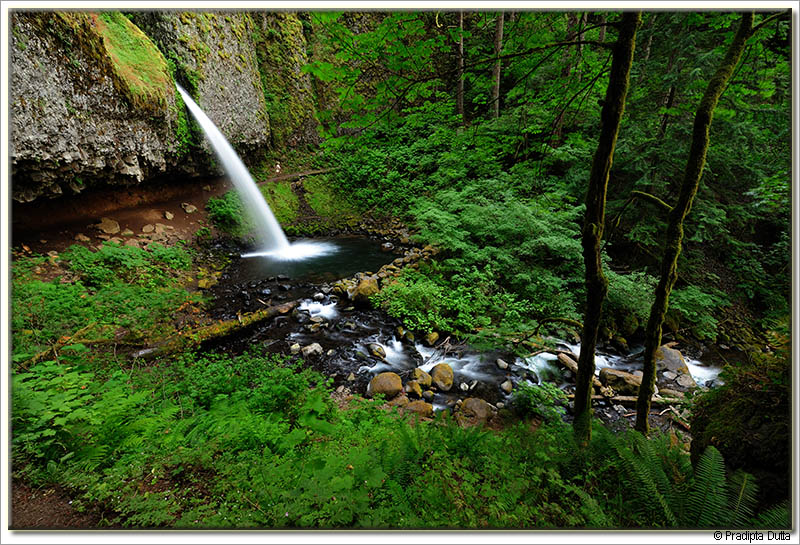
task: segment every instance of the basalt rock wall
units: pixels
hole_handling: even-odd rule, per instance
[[[174,88],[175,80],[187,89],[249,164],[257,164],[269,152],[280,152],[283,148],[318,145],[315,99],[310,77],[300,69],[307,61],[304,27],[300,15],[294,13],[171,11],[135,12],[130,14],[79,12],[15,11],[11,12],[10,83],[10,151],[13,199],[22,202],[80,192],[107,185],[128,186],[152,181],[220,174],[210,150]]]

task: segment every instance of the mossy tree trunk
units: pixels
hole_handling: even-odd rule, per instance
[[[709,130],[716,105],[743,53],[746,42],[753,32],[753,12],[744,13],[737,32],[722,63],[710,81],[696,112],[691,147],[678,199],[670,212],[660,276],[645,333],[645,343],[643,375],[638,397],[635,429],[645,434],[649,432],[648,416],[655,387],[656,374],[655,353],[661,343],[663,321],[669,306],[669,296],[677,277],[677,261],[681,251],[683,234],[683,221],[689,212],[698,189],[705,163],[709,142]]]
[[[496,31],[495,35],[494,48],[496,60],[493,69],[493,88],[492,92],[493,108],[493,117],[498,119],[500,107],[500,88],[501,66],[501,61],[500,57],[502,49],[504,18],[504,12],[500,11],[496,23]]]
[[[458,71],[457,94],[457,112],[461,117],[462,125],[466,125],[466,120],[464,108],[464,71],[465,67],[464,48],[464,39],[463,35],[464,27],[464,18],[463,11],[459,11],[459,37],[458,60]]]
[[[641,20],[641,12],[625,12],[617,25],[619,30],[617,42],[614,46],[610,77],[601,114],[601,124],[598,145],[593,159],[586,199],[586,207],[582,237],[587,303],[581,338],[581,345],[576,382],[574,430],[580,442],[585,443],[591,438],[591,408],[592,380],[595,368],[594,359],[603,301],[607,292],[607,281],[602,270],[600,246],[604,228],[607,187],[620,123],[624,109],[635,45],[635,35]]]

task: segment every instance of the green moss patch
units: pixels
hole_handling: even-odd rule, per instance
[[[280,182],[271,182],[260,187],[261,191],[279,223],[285,225],[292,223],[297,219],[300,207],[299,199],[292,189],[290,182],[286,181]]]
[[[307,202],[316,215],[320,217],[321,223],[337,227],[353,226],[358,223],[360,217],[356,208],[343,194],[334,190],[330,185],[326,175],[319,175],[306,178],[303,185]]]
[[[119,12],[104,12],[90,15],[112,61],[115,76],[124,84],[124,89],[134,105],[147,108],[155,104],[164,107],[168,94],[174,94],[172,80],[165,58],[158,49],[142,31]]]

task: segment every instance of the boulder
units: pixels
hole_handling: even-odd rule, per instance
[[[118,222],[112,219],[106,217],[102,217],[100,223],[96,225],[96,228],[104,233],[111,235],[111,234],[115,234],[120,232],[120,226]]]
[[[404,390],[410,397],[418,398],[422,398],[422,389],[420,385],[417,381],[411,380],[406,383]]]
[[[314,357],[318,357],[322,355],[324,351],[322,347],[317,343],[313,343],[309,345],[304,347],[303,347],[301,351],[304,358]]]
[[[638,395],[639,388],[641,384],[641,377],[636,376],[631,373],[611,368],[604,368],[600,370],[600,380],[602,384],[613,389],[618,395]]]
[[[386,356],[385,349],[380,344],[376,343],[371,343],[367,345],[368,352],[373,356],[379,359],[384,360]]]
[[[352,294],[352,299],[355,303],[366,306],[370,304],[369,299],[372,296],[378,293],[379,289],[377,278],[371,276],[362,279],[356,286]]]
[[[456,421],[463,427],[472,426],[486,423],[493,416],[494,412],[492,406],[484,400],[477,398],[466,398],[460,405],[456,414]]]
[[[431,375],[426,372],[420,368],[416,368],[412,371],[411,378],[420,384],[424,388],[428,388],[432,385],[432,380]]]
[[[402,394],[388,401],[387,405],[394,407],[404,407],[410,403],[409,398],[404,394]]]
[[[512,380],[508,379],[499,385],[501,389],[504,393],[509,394],[513,391],[513,385]]]
[[[367,396],[373,396],[377,394],[384,394],[388,400],[389,399],[393,398],[403,390],[402,380],[396,373],[390,372],[384,372],[375,376],[370,382],[367,389]]]
[[[692,374],[686,373],[688,374],[681,374],[675,381],[678,385],[684,388],[689,389],[694,389],[698,387],[696,382],[691,375]]]
[[[432,346],[438,341],[439,337],[439,333],[435,331],[428,333],[425,337],[425,342],[427,346]]]
[[[417,400],[409,403],[403,407],[403,410],[408,413],[414,413],[421,417],[428,418],[433,416],[433,407],[431,404],[421,400]]]
[[[454,375],[452,367],[449,364],[443,363],[435,365],[430,374],[433,383],[440,391],[449,391],[453,385]]]
[[[425,390],[422,394],[422,398],[427,401],[430,402],[434,399],[435,396],[433,392],[429,390]]]
[[[689,374],[689,370],[684,358],[679,350],[663,345],[656,350],[655,355],[655,361],[657,370],[662,371],[666,370],[671,371],[679,375],[682,374]]]

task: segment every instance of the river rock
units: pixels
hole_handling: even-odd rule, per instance
[[[502,389],[506,394],[510,394],[511,393],[513,389],[513,385],[512,381],[509,379],[500,384],[501,391]]]
[[[453,385],[454,375],[452,367],[448,364],[444,363],[440,363],[433,367],[430,374],[433,384],[435,384],[438,389],[442,391],[449,391]]]
[[[431,402],[434,398],[435,396],[433,392],[429,390],[425,390],[422,394],[422,398],[426,401]]]
[[[456,416],[456,421],[463,427],[485,424],[494,414],[492,406],[482,399],[470,397],[463,400],[459,407]]]
[[[354,302],[367,307],[370,303],[369,298],[378,293],[379,289],[377,278],[370,276],[365,278],[364,278],[358,283],[353,292],[351,297]]]
[[[429,388],[432,384],[432,376],[420,368],[415,368],[412,372],[411,376],[413,380],[417,381],[423,388]]]
[[[121,232],[121,235],[127,237],[135,236],[133,235],[135,234],[131,229],[127,228]]]
[[[417,381],[412,380],[408,381],[404,387],[404,391],[411,397],[420,398],[422,397],[422,389],[420,385]]]
[[[691,375],[687,373],[688,374],[681,374],[675,381],[679,386],[689,389],[693,389],[698,387],[696,382]]]
[[[463,382],[459,384],[459,389],[465,392],[469,391],[470,388],[468,383],[464,382]]]
[[[313,343],[309,345],[304,347],[303,347],[301,351],[304,358],[315,357],[319,357],[324,353],[323,349],[319,343]]]
[[[435,331],[428,333],[425,337],[425,342],[428,346],[432,346],[438,341],[439,337],[439,333]]]
[[[290,353],[294,355],[300,353],[301,349],[301,346],[297,343],[295,343],[290,346]]]
[[[689,373],[689,369],[682,354],[679,350],[663,345],[656,350],[655,355],[655,361],[657,370],[662,371],[666,370],[671,371],[679,375]]]
[[[404,407],[410,403],[410,399],[404,394],[402,394],[388,401],[388,406]]]
[[[151,224],[147,224],[142,227],[142,232],[145,233],[151,233],[155,230],[155,226]]]
[[[370,354],[378,359],[385,360],[386,354],[385,349],[380,344],[376,343],[371,343],[366,346]]]
[[[172,212],[168,211],[164,211],[164,215],[165,219],[170,220],[171,220],[174,218],[174,214]]]
[[[504,370],[508,369],[509,365],[508,363],[501,359],[496,359],[496,364],[499,369]]]
[[[395,245],[390,242],[386,242],[381,245],[381,250],[385,252],[388,252],[393,250]]]
[[[181,206],[186,213],[189,214],[193,213],[197,211],[197,207],[189,203],[182,203]]]
[[[355,374],[351,372],[348,376],[346,380],[349,382],[352,382],[356,380]]]
[[[325,297],[325,296],[322,292],[318,292],[314,294],[312,298],[315,301],[322,301]]]
[[[75,235],[74,240],[82,242],[90,242],[91,239],[87,236],[81,233],[79,233]]]
[[[100,223],[96,225],[96,228],[104,233],[111,235],[111,234],[115,234],[120,232],[120,226],[118,222],[110,218],[102,217]]]
[[[433,416],[433,407],[431,404],[421,400],[417,400],[411,402],[404,406],[403,411],[409,413],[414,413],[419,416],[424,418],[428,418]]]
[[[600,380],[602,384],[613,389],[618,395],[638,395],[639,388],[641,384],[642,378],[621,370],[609,368],[602,368],[600,371]]]
[[[402,380],[396,373],[390,372],[384,372],[375,376],[370,382],[367,389],[367,395],[371,397],[377,394],[384,394],[388,400],[389,399],[393,398],[403,390]]]

